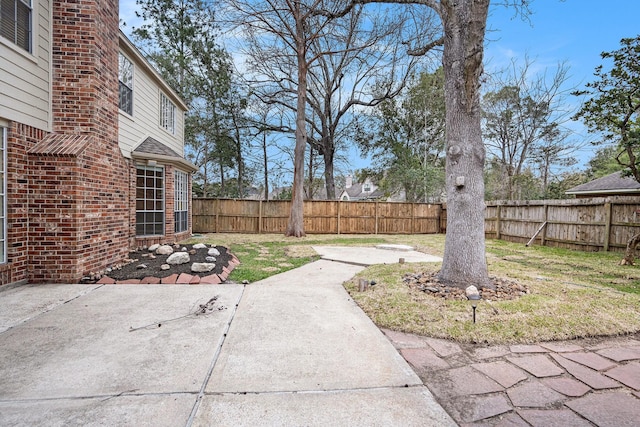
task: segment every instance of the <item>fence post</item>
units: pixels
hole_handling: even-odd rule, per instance
[[[261,234],[262,232],[262,209],[263,205],[262,204],[262,200],[259,200],[259,206],[258,225],[258,234]]]
[[[612,206],[611,202],[607,201],[604,205],[605,213],[605,226],[604,235],[603,250],[608,253],[610,244],[610,235],[612,218]]]
[[[217,233],[221,232],[219,230],[219,219],[220,203],[220,199],[215,199],[215,205],[214,203],[215,209],[215,232]]]
[[[341,200],[338,200],[337,203],[337,233],[339,236],[341,232],[340,228],[341,220]]]
[[[498,204],[496,204],[496,239],[499,240],[501,239],[501,206],[498,202]]]
[[[378,223],[379,219],[378,206],[378,201],[375,201],[375,233],[377,236],[378,232]]]
[[[416,234],[416,228],[415,223],[416,219],[415,210],[415,203],[414,201],[411,205],[412,209],[412,213],[411,230],[411,234]]]
[[[549,206],[545,200],[544,207],[544,214],[543,223],[547,224],[548,220],[548,210]],[[541,246],[545,246],[546,244],[546,233],[547,227],[544,227],[542,231],[541,240]]]

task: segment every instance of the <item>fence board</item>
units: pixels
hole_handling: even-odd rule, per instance
[[[607,250],[622,251],[633,234],[640,232],[640,197],[611,197],[606,198],[535,201],[501,201],[487,202],[485,214],[485,236],[526,244],[545,221],[547,225],[535,238],[533,244],[553,246],[590,251]],[[304,201],[305,233],[313,234],[429,234],[446,232],[446,204],[431,204],[383,202]],[[285,233],[291,201],[267,201],[216,199],[193,199],[193,232]]]

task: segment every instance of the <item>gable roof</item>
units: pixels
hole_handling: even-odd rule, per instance
[[[617,194],[640,193],[640,183],[636,181],[633,177],[626,177],[622,176],[622,172],[620,171],[605,176],[577,186],[570,189],[565,192],[566,194],[579,195],[606,194]]]
[[[377,199],[383,197],[384,195],[383,191],[382,191],[373,185],[369,184],[370,186],[375,188],[374,191],[364,192],[364,183],[355,183],[349,187],[345,188],[340,197],[341,198],[346,194],[350,200],[356,200]]]
[[[148,160],[155,160],[160,162],[173,164],[183,169],[193,172],[197,171],[197,167],[170,148],[151,137],[148,137],[134,149],[131,155],[133,159]]]

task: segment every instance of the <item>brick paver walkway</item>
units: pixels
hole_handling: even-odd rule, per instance
[[[453,342],[383,330],[389,339],[411,365],[447,412],[462,426],[526,426],[557,427],[596,426],[603,427],[640,426],[640,335],[600,340],[591,339],[524,345],[500,346],[472,345],[459,345]]]

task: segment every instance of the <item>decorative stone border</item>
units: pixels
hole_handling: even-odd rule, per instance
[[[114,284],[185,284],[193,285],[198,284],[223,284],[231,273],[240,262],[236,256],[232,254],[227,266],[223,267],[222,273],[218,274],[213,274],[205,276],[192,275],[187,273],[175,274],[162,278],[150,276],[140,279],[134,279],[118,280],[105,276],[96,282],[98,284],[105,284],[109,285]]]

